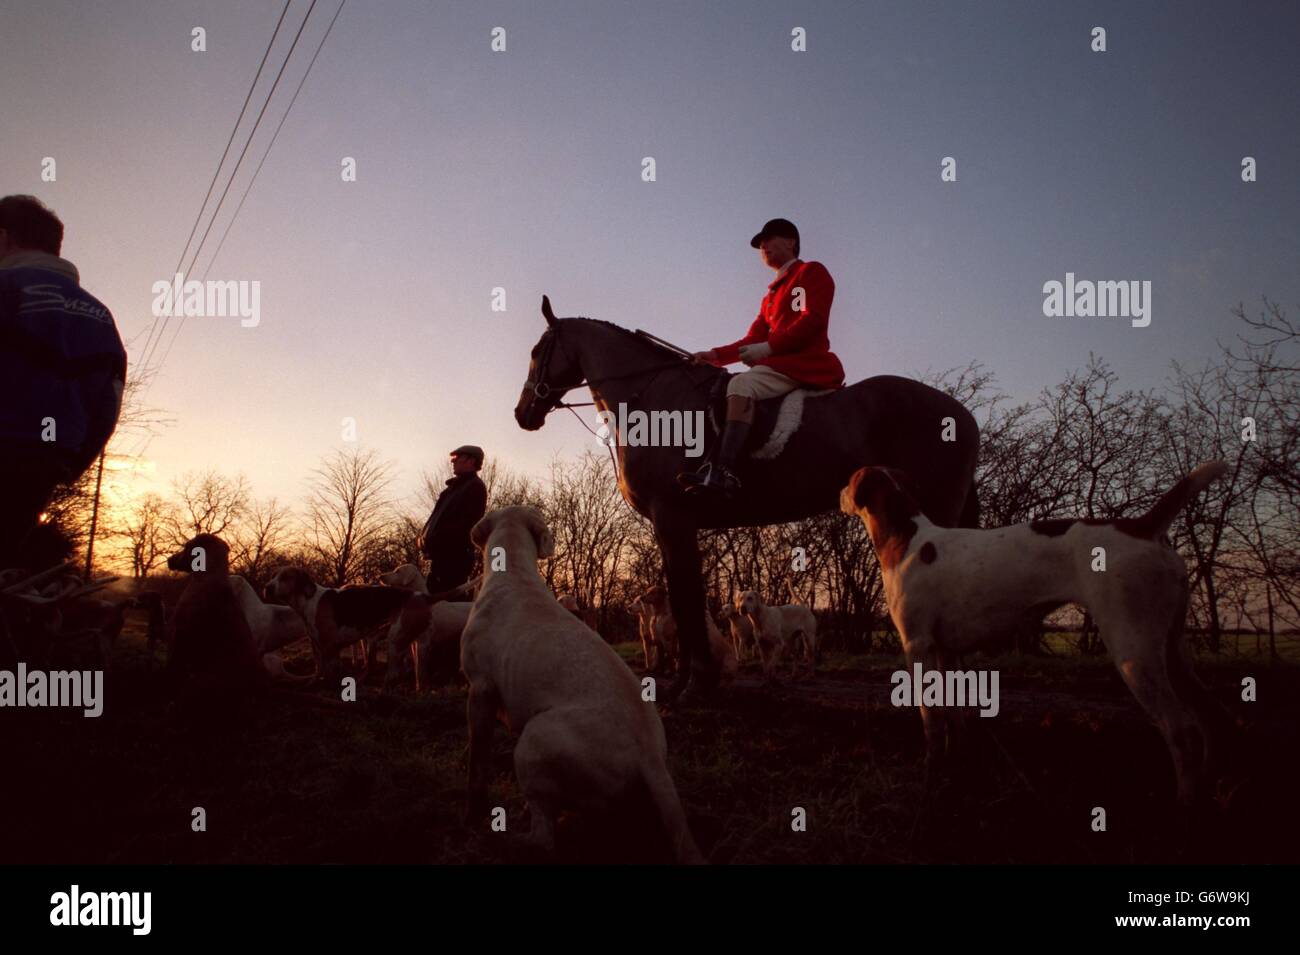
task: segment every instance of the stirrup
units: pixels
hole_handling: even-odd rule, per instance
[[[677,478],[678,484],[687,489],[697,488],[707,483],[712,472],[712,463],[707,461],[695,471],[686,471],[678,473]]]
[[[678,479],[688,493],[697,493],[702,491],[719,493],[730,498],[740,490],[741,482],[731,470],[722,464],[706,463],[699,471],[680,474]]]

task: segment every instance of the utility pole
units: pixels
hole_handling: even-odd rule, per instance
[[[98,466],[89,532],[85,568],[83,577],[87,581],[91,580],[93,552],[97,526],[97,522],[105,457],[105,451],[101,450],[99,457]]]

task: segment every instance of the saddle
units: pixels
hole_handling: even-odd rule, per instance
[[[762,460],[774,459],[783,451],[789,439],[800,428],[805,398],[827,395],[837,389],[799,388],[789,393],[773,398],[760,400],[755,403],[754,418],[743,451],[744,457]],[[711,387],[708,399],[710,438],[710,457],[716,440],[723,429],[726,413],[726,388],[733,373],[724,370],[717,377]]]

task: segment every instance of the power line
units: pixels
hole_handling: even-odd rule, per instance
[[[226,159],[236,134],[279,32],[292,0],[286,0],[274,30],[230,135],[184,247],[173,272],[179,271],[181,265],[192,241]],[[141,367],[145,367],[152,344],[156,350],[156,345],[153,341],[155,331],[158,327],[160,316],[155,316],[154,322],[150,327],[142,352]]]
[[[317,44],[316,52],[312,54],[312,61],[307,64],[307,69],[300,80],[292,98],[289,102],[289,107],[279,119],[279,123],[266,146],[266,150],[261,157],[261,161],[253,171],[252,176],[243,195],[239,197],[239,204],[235,209],[235,213],[226,224],[226,229],[221,235],[221,242],[217,242],[217,251],[212,253],[212,259],[208,261],[208,268],[203,270],[203,279],[207,277],[226,243],[226,236],[230,236],[230,230],[239,216],[239,212],[243,209],[244,202],[252,190],[252,186],[257,180],[257,175],[266,163],[266,157],[270,156],[270,147],[273,147],[290,114],[307,79],[312,72],[312,66],[316,66],[316,57],[321,56],[321,49],[325,47],[325,40],[329,39],[330,30],[334,30],[334,23],[338,18],[338,14],[343,12],[343,6],[348,0],[342,0],[325,30],[325,35],[321,37],[321,42]],[[161,361],[166,361],[165,352]]]
[[[275,130],[238,204],[222,235],[221,239],[213,256],[204,272],[203,278],[206,279],[222,249],[235,221],[240,213],[256,179],[266,161],[277,138],[295,104],[298,97],[313,67],[345,5],[347,0],[341,0],[340,4],[328,25],[293,95],[287,108]],[[180,325],[164,352],[161,359],[155,366],[155,370],[160,369],[166,361],[174,344],[180,332]],[[153,439],[154,435],[146,435],[142,445],[134,454],[137,456],[144,454]],[[198,249],[196,248],[195,259],[191,261],[191,268],[197,259]],[[184,316],[182,316],[181,327],[184,323]],[[199,249],[204,243],[200,242]],[[307,21],[304,17],[304,26]],[[251,133],[248,141],[251,142]],[[269,95],[266,102],[269,103]],[[307,16],[310,16],[310,9]],[[264,104],[263,111],[266,109]],[[285,61],[287,65],[287,56]]]
[[[267,109],[287,65],[318,0],[313,0],[299,27],[292,43],[283,61],[270,90],[260,110],[251,132],[243,147],[224,189],[214,209],[208,224],[191,258],[186,274],[191,272],[205,242],[212,229],[221,208]],[[188,316],[183,315],[173,334],[172,341],[164,355],[164,360],[184,326]],[[158,362],[154,370],[161,368],[162,362]]]

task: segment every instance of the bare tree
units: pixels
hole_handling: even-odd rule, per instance
[[[393,517],[390,491],[392,480],[392,463],[381,460],[376,450],[340,450],[327,459],[313,472],[308,499],[308,544],[329,569],[327,583],[337,587],[356,579],[383,539],[386,525]]]
[[[274,498],[252,500],[234,529],[231,559],[232,570],[241,575],[259,590],[266,580],[271,566],[276,560],[278,554],[288,542],[291,531],[292,511]]]
[[[148,576],[153,569],[167,554],[174,524],[173,506],[157,494],[149,493],[138,499],[126,514],[119,519],[115,535],[125,540],[129,549],[133,576],[139,578]]]
[[[206,533],[220,536],[233,528],[247,511],[250,495],[247,479],[242,474],[232,479],[210,470],[203,472],[188,472],[172,482],[176,502],[171,530],[174,543],[179,547],[196,535]]]

